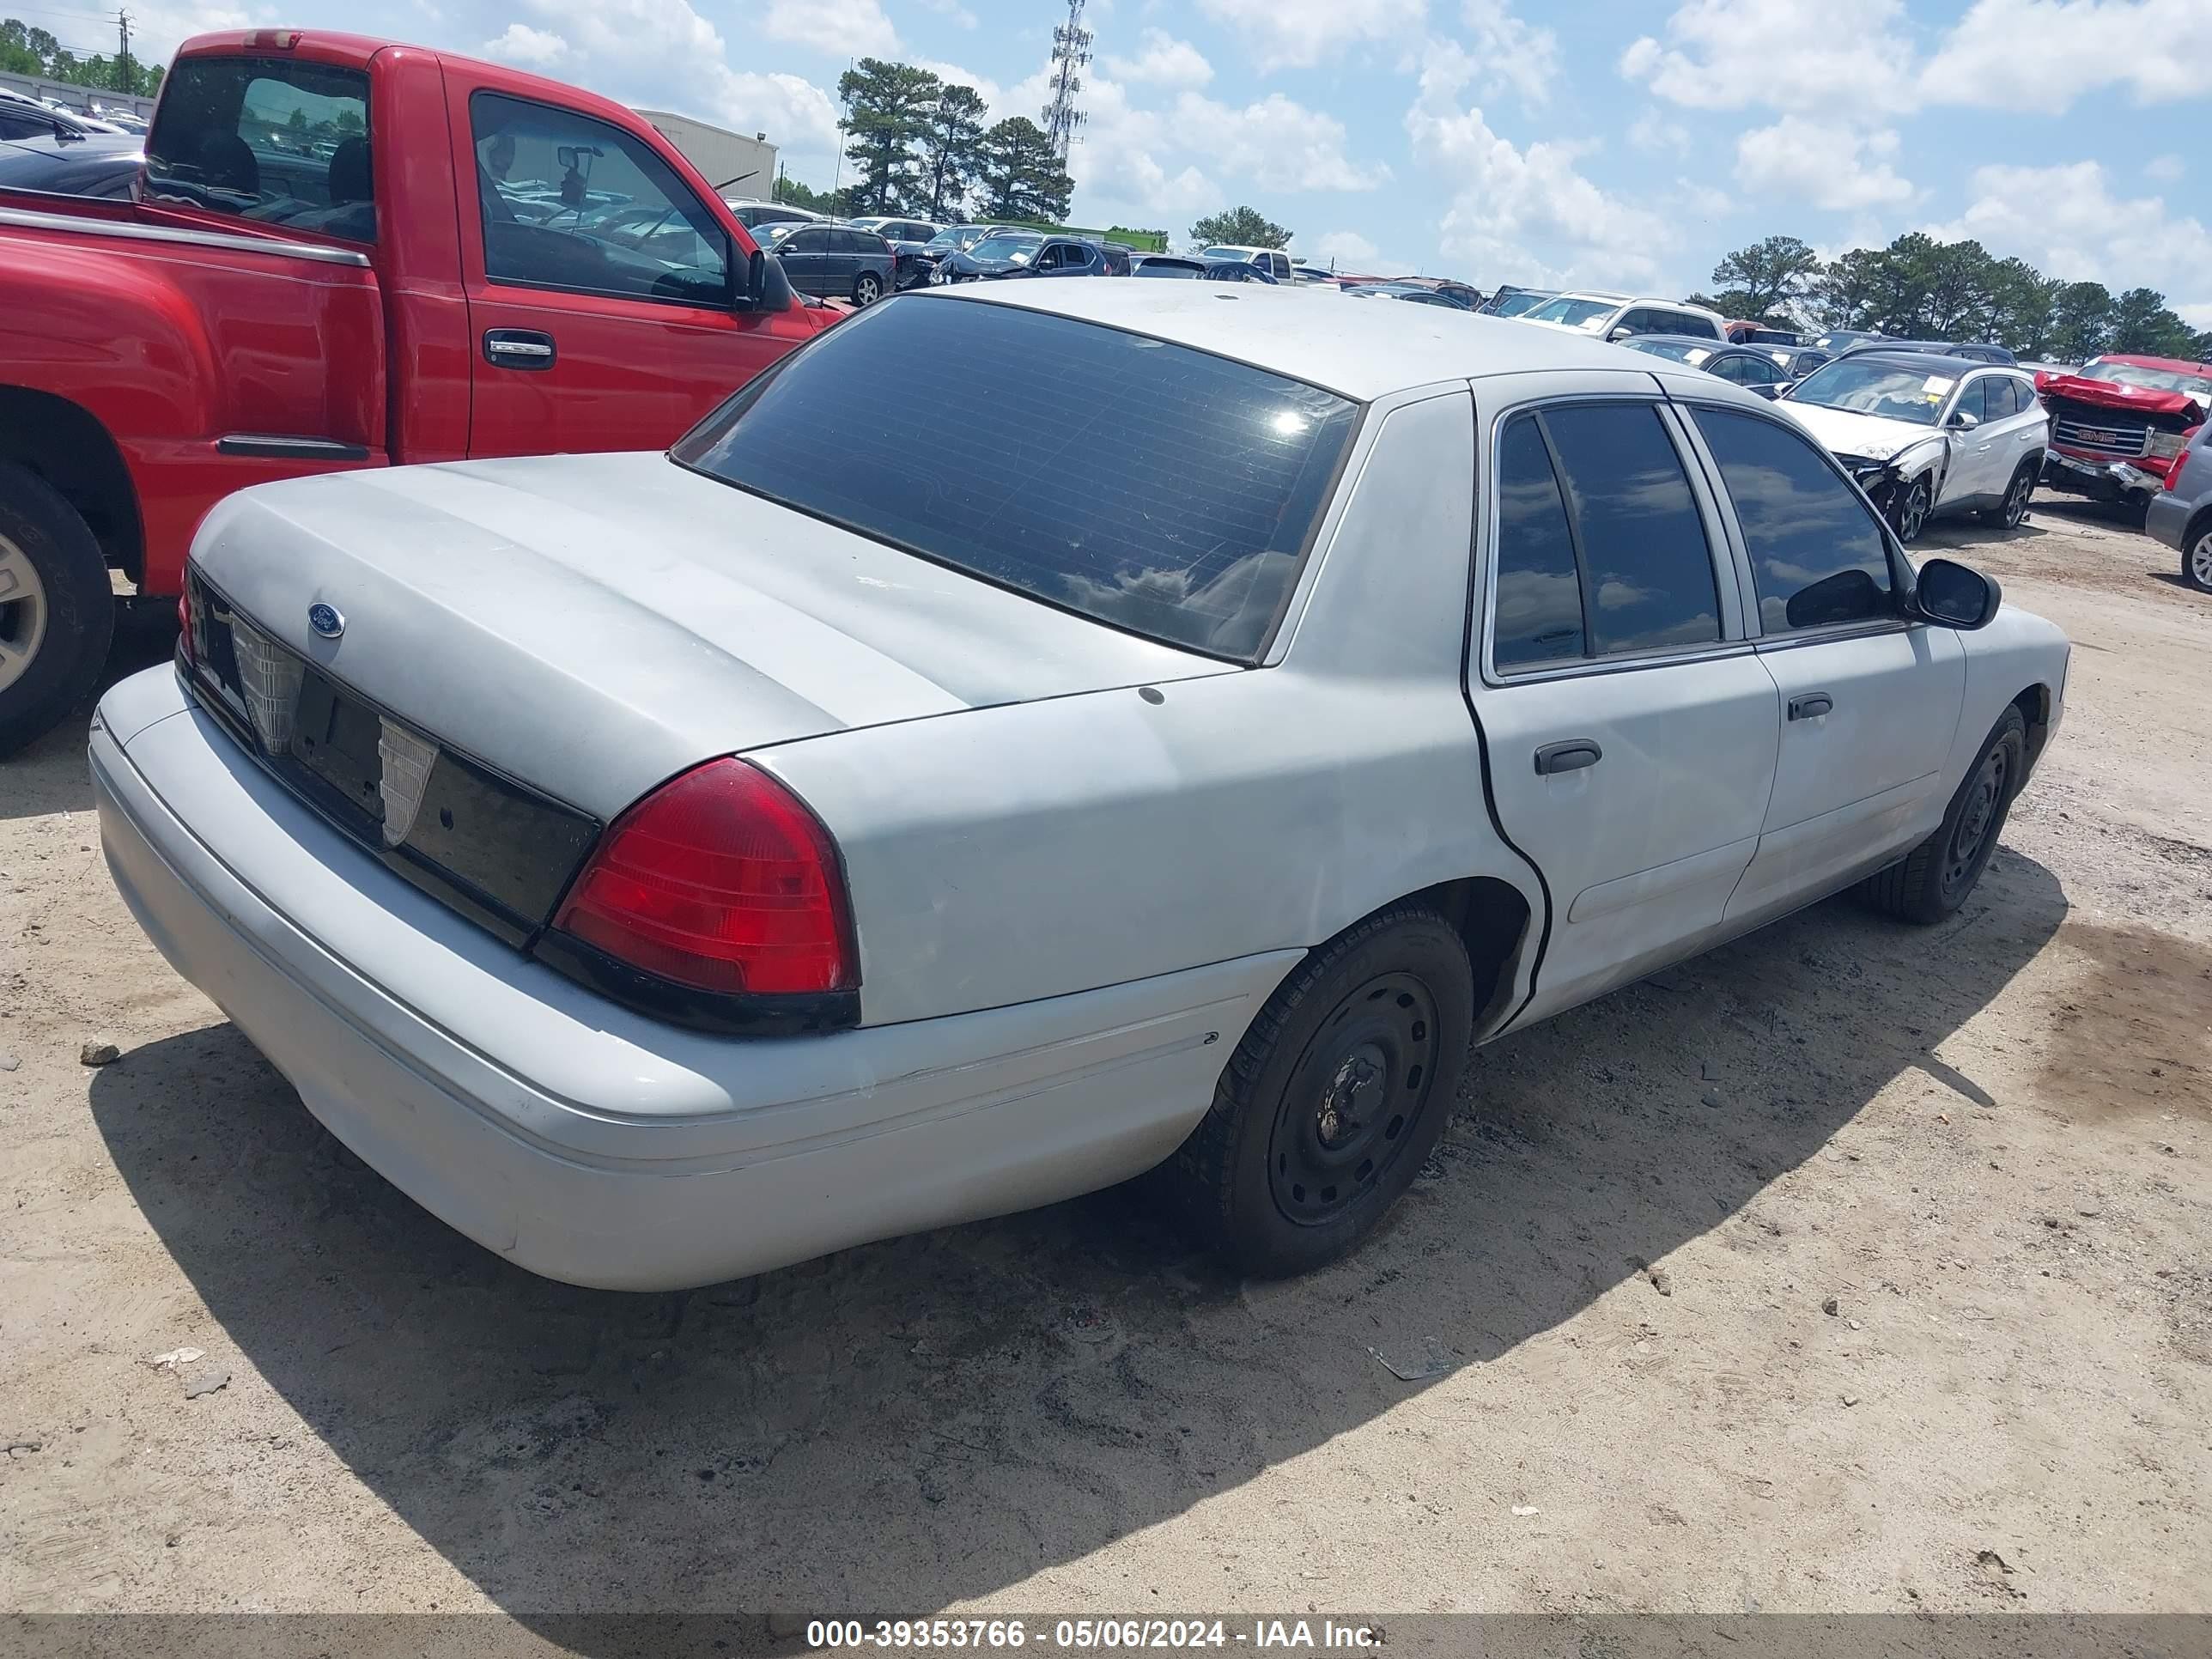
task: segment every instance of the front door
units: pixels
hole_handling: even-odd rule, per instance
[[[560,106],[482,90],[465,98],[457,90],[450,113],[459,171],[464,279],[474,342],[469,452],[474,457],[664,447],[781,353],[769,316],[744,310],[741,252],[719,221],[650,145],[621,128]]]
[[[1694,403],[1691,423],[1712,459],[1747,557],[1757,607],[1759,659],[1777,688],[1778,759],[1755,856],[1727,908],[1731,925],[1746,925],[1795,907],[1886,862],[1928,833],[1945,808],[1942,769],[1963,706],[1964,653],[1954,634],[1905,620],[1886,531],[1828,457],[1783,419]]]
[[[1711,502],[1686,465],[1672,415],[1653,400],[1632,397],[1559,402],[1507,413],[1493,431],[1491,538],[1479,705],[1496,806],[1507,834],[1542,871],[1550,899],[1550,930],[1526,1020],[1570,1006],[1696,950],[1721,927],[1726,901],[1753,854],[1774,773],[1778,734],[1775,686],[1743,636],[1738,580]],[[1625,390],[1644,376],[1589,377]]]

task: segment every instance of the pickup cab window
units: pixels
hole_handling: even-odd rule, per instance
[[[657,154],[634,135],[581,113],[483,91],[469,101],[488,281],[684,305],[726,307],[730,299],[728,243],[720,226]]]
[[[281,58],[189,58],[175,64],[165,83],[157,119],[146,144],[146,187],[153,198],[358,241],[374,241],[376,234],[368,112],[368,76],[361,70]]]

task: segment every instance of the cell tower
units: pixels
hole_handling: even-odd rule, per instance
[[[1091,61],[1093,34],[1080,26],[1086,0],[1067,0],[1067,21],[1054,29],[1054,94],[1042,112],[1045,130],[1055,155],[1065,166],[1073,143],[1087,118],[1074,101],[1083,85],[1079,70]]]

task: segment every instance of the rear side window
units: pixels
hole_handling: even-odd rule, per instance
[[[1358,405],[1328,392],[1200,351],[1060,316],[947,295],[912,295],[842,322],[738,393],[674,448],[677,462],[767,499],[1058,606],[1170,644],[1249,662],[1262,651],[1290,591],[1352,435]],[[920,421],[877,394],[885,384],[933,386],[931,419]],[[1052,386],[1056,416],[1041,422],[1018,386]]]
[[[195,58],[177,63],[166,78],[157,119],[146,143],[146,187],[153,197],[243,218],[368,243],[376,239],[368,117],[368,78],[365,71],[286,58]]]
[[[1546,410],[1540,417],[1554,456],[1579,549],[1591,650],[1599,655],[1689,646],[1720,638],[1718,594],[1709,544],[1682,463],[1654,407],[1644,404],[1566,404]]]
[[[1582,592],[1565,504],[1543,436],[1533,416],[1513,420],[1502,440],[1495,486],[1498,504],[1498,546],[1492,647],[1492,664],[1501,671],[1580,658],[1586,654]]]
[[[1886,544],[1867,506],[1806,440],[1771,421],[1706,407],[1696,407],[1693,416],[1717,464],[1741,526],[1752,565],[1764,632],[1770,634],[1895,616]]]

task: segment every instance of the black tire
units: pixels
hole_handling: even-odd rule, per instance
[[[2027,724],[2018,707],[2008,704],[1953,798],[1939,826],[1904,860],[1862,882],[1857,892],[1871,908],[1902,920],[1923,924],[1936,922],[1954,914],[1971,893],[1993,854],[2013,800],[2025,777]]]
[[[1997,507],[1984,510],[1979,514],[1984,523],[2006,532],[2017,528],[2027,517],[2029,501],[2039,477],[2040,466],[2038,461],[2023,462],[2008,483],[2006,494]]]
[[[1926,475],[1893,492],[1892,526],[1902,545],[1911,545],[1917,542],[1933,511],[1934,499],[1932,477]]]
[[[1474,1005],[1472,968],[1459,932],[1433,910],[1405,905],[1370,916],[1315,951],[1272,996],[1225,1064],[1207,1114],[1159,1175],[1172,1203],[1231,1264],[1249,1275],[1276,1278],[1314,1269],[1350,1251],[1413,1181],[1448,1121],[1469,1048]]]
[[[42,478],[19,465],[0,463],[0,569],[19,560],[36,583],[2,575],[17,598],[0,597],[0,649],[11,643],[28,653],[28,660],[0,665],[0,754],[13,753],[48,731],[94,690],[106,658],[114,628],[114,600],[102,550],[82,516]]]
[[[882,298],[883,288],[880,279],[872,272],[864,271],[856,277],[854,295],[854,305],[865,308]]]
[[[2200,592],[2212,593],[2212,515],[2206,515],[2190,526],[2183,536],[2179,568],[2181,580]]]

